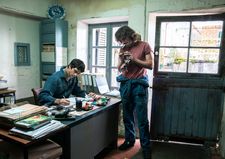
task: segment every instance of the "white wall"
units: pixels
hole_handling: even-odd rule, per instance
[[[1,34],[0,42],[1,46],[0,53],[1,56],[0,61],[0,74],[4,74],[4,79],[8,80],[8,86],[16,89],[16,98],[18,99],[31,96],[31,87],[36,87],[40,84],[38,80],[40,77],[40,66],[39,57],[40,59],[39,52],[39,22],[37,21],[31,20],[0,14],[0,36]],[[28,43],[30,44],[31,66],[14,66],[14,42]]]
[[[54,0],[0,0],[0,11],[2,11],[2,10],[14,13],[18,13],[29,16],[38,17],[47,17],[47,13],[48,7],[52,4],[56,3],[56,1]]]
[[[16,99],[26,98],[27,97],[32,97],[31,88],[40,87],[40,60],[39,27],[40,19],[47,16],[47,10],[50,5],[56,2],[53,0],[0,0],[0,36],[1,34],[0,43],[1,47],[0,52],[0,74],[4,74],[4,79],[8,80],[8,86],[16,89]],[[14,42],[30,43],[31,66],[15,66],[14,63]]]
[[[76,44],[77,48],[77,51],[76,58],[78,58],[82,60],[87,66],[87,59],[88,45],[87,40],[88,42],[88,25],[85,23],[81,21],[80,20],[77,24],[77,39],[78,39]],[[75,56],[76,55],[71,55],[73,56],[68,58],[70,59],[73,59]],[[74,48],[74,45],[73,46]]]
[[[72,60],[72,58],[79,56],[80,51],[78,44],[85,45],[80,43],[86,43],[87,47],[87,41],[83,41],[84,39],[80,37],[81,24],[84,26],[93,23],[99,22],[121,21],[122,19],[128,21],[129,25],[139,33],[144,34],[144,25],[142,25],[145,18],[144,17],[145,10],[144,7],[144,0],[135,1],[133,0],[104,0],[106,1],[98,0],[93,1],[87,0],[60,0],[67,12],[66,18],[69,23],[69,40],[68,38],[69,43],[68,48],[69,46],[69,60]],[[85,53],[87,56],[87,49],[82,49],[82,53]],[[128,18],[130,14],[133,18]],[[88,27],[83,27],[86,28]]]

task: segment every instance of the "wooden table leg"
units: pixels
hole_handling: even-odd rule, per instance
[[[28,148],[24,147],[23,149],[24,159],[28,159]]]

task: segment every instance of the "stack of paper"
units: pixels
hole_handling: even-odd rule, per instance
[[[70,101],[70,104],[68,105],[63,106],[67,108],[72,108],[76,106],[76,97],[70,97],[66,99]]]
[[[13,126],[14,123],[19,120],[26,118],[30,116],[32,116],[36,114],[46,113],[47,109],[47,107],[43,106],[39,106],[30,104],[27,104],[23,105],[9,109],[5,110],[0,112],[0,124],[7,126]]]
[[[43,106],[39,106],[30,104],[26,104],[21,106],[16,107],[0,112],[0,118],[2,118],[10,120],[16,120],[24,118],[32,115],[33,114],[37,114],[42,112],[46,112],[47,111],[47,107]]]
[[[37,139],[46,135],[49,134],[49,133],[59,129],[65,127],[65,125],[59,121],[53,120],[52,119],[50,123],[43,126],[37,129],[33,130],[29,130],[25,131],[26,130],[19,129],[15,127],[11,129],[10,129],[9,133],[14,135],[19,136],[26,139]]]

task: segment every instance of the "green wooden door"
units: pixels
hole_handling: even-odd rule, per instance
[[[211,141],[216,142],[219,137],[219,132],[223,109],[224,71],[224,27],[224,15],[216,15],[210,16],[205,16],[166,17],[157,17],[156,25],[155,63],[153,85],[152,110],[151,119],[151,139],[157,139],[178,140],[196,142],[200,141],[205,142]]]

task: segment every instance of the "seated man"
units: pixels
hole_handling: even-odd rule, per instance
[[[44,87],[38,96],[39,101],[41,105],[47,105],[45,106],[56,105],[67,105],[71,102],[65,98],[68,98],[71,94],[75,96],[81,97],[85,97],[85,91],[81,90],[81,89],[78,84],[78,80],[76,76],[85,71],[85,65],[82,60],[77,59],[73,59],[67,67],[61,68],[61,69],[50,76],[45,83]]]

